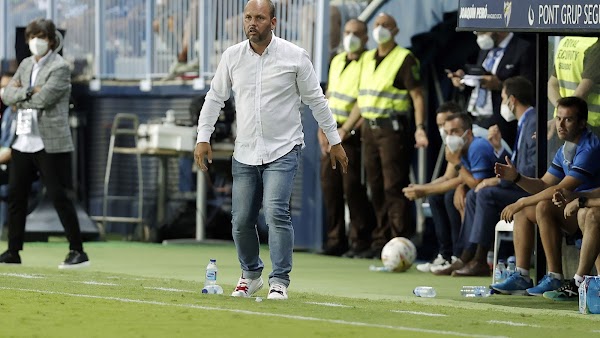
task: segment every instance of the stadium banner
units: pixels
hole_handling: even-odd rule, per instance
[[[458,19],[458,30],[466,31],[489,30],[495,31],[500,30],[528,32],[570,32],[587,33],[600,32],[600,0],[515,0],[511,1],[497,0],[459,0]]]

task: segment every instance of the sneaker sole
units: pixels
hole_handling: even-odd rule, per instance
[[[264,284],[264,283],[261,277],[260,282],[259,286],[253,292],[246,295],[244,292],[240,292],[236,291],[232,292],[231,296],[234,297],[248,298],[255,294],[257,292],[261,290]]]
[[[549,299],[553,301],[563,302],[567,302],[578,301],[578,297],[563,298],[554,298],[544,295],[543,294],[543,298]]]
[[[495,292],[494,293],[506,295],[514,295],[527,296],[529,295],[526,290],[503,290],[495,288],[493,288],[491,289]]]
[[[271,297],[270,295],[266,297],[268,298],[266,299],[271,300],[286,300],[289,298],[285,297],[281,296],[282,295],[276,296]]]
[[[58,269],[77,269],[81,268],[88,267],[90,266],[90,262],[88,261],[77,264],[60,264],[58,267]]]

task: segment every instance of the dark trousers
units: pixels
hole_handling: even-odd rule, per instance
[[[401,191],[409,184],[409,170],[414,148],[414,138],[404,119],[400,125],[400,130],[396,131],[387,127],[372,128],[365,122],[362,129],[365,151],[363,155],[365,159],[365,167],[373,205],[377,220],[377,226],[373,232],[372,249],[380,250],[392,237],[410,237],[414,232],[414,227],[410,220],[410,210],[408,200]]]
[[[445,193],[436,195],[432,195],[427,198],[430,206],[436,234],[439,246],[439,252],[446,260],[450,260],[451,256],[459,257],[463,247],[460,243],[459,238],[461,227],[461,218],[459,212],[454,206],[453,199],[455,191],[454,189]]]
[[[491,248],[494,239],[495,225],[500,219],[500,214],[503,209],[510,204],[516,202],[519,198],[529,196],[529,194],[514,184],[505,186],[496,186],[483,188],[479,192],[469,191],[467,198],[465,210],[465,219],[463,227],[464,233],[461,237],[464,245],[477,244],[487,249]]]
[[[349,161],[347,173],[343,175],[339,166],[336,170],[332,169],[329,154],[321,158],[321,183],[326,214],[327,239],[326,248],[340,248],[344,250],[348,247],[348,239],[352,248],[358,251],[367,250],[371,243],[371,233],[375,225],[375,216],[370,202],[367,195],[366,188],[361,181],[361,149],[360,132],[343,141],[342,144]],[[350,227],[348,235],[346,235],[345,206],[347,202],[350,215]]]
[[[70,174],[70,153],[48,153],[44,150],[34,153],[23,153],[13,149],[9,165],[8,216],[8,248],[12,251],[22,250],[23,247],[28,200],[32,182],[37,178],[38,171],[43,184],[46,188],[46,193],[54,205],[65,231],[66,236],[70,243],[70,250],[82,250],[82,239],[77,216],[73,203],[68,197],[66,191],[69,184]]]

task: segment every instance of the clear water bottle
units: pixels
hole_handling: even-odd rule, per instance
[[[425,286],[417,286],[413,291],[414,294],[418,297],[428,298],[432,298],[436,296],[436,292],[434,288],[433,287]]]
[[[498,260],[498,264],[496,265],[496,269],[494,272],[494,277],[495,283],[503,282],[505,280],[506,276],[506,266],[504,262],[504,260]]]
[[[205,286],[216,285],[217,279],[217,275],[218,269],[216,263],[216,259],[210,259],[210,261],[206,268],[205,281]]]
[[[217,285],[206,285],[202,290],[201,292],[204,294],[223,294],[223,290],[221,286]]]
[[[514,273],[516,272],[516,260],[515,256],[510,256],[507,260],[506,276],[505,279],[509,277]]]
[[[491,290],[486,286],[463,286],[460,291],[462,296],[465,297],[489,297],[491,294]]]

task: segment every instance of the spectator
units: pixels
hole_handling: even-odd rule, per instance
[[[490,272],[487,262],[487,253],[492,246],[495,226],[499,219],[500,213],[506,206],[529,194],[514,183],[494,177],[482,180],[476,188],[467,194],[466,213],[462,231],[464,243],[475,243],[477,247],[474,258],[463,268],[453,272],[453,276],[488,276]],[[530,81],[520,75],[503,81],[502,100],[502,115],[507,121],[516,119],[518,123],[517,139],[511,159],[518,171],[524,175],[534,177],[536,173],[536,141],[534,137],[537,123],[537,114],[532,105],[534,100],[534,88]],[[492,138],[492,145],[496,148],[501,148],[498,138]]]
[[[414,231],[409,220],[409,204],[401,189],[409,185],[409,169],[414,147],[427,147],[428,141],[425,131],[425,114],[422,84],[420,80],[419,62],[408,50],[398,46],[393,39],[400,32],[393,17],[382,13],[375,18],[373,37],[378,44],[377,48],[366,53],[363,59],[359,93],[357,100],[361,115],[365,120],[362,127],[366,174],[377,219],[377,225],[373,232],[372,247],[356,256],[363,258],[372,258],[379,257],[383,247],[391,238],[399,236],[410,237]],[[413,118],[413,106],[416,130],[413,139],[412,126],[408,124]]]
[[[8,249],[0,257],[0,263],[21,264],[19,252],[23,247],[29,191],[38,171],[57,212],[66,233],[70,250],[65,259],[59,266],[60,269],[81,267],[89,265],[88,255],[83,251],[82,238],[76,211],[66,192],[70,180],[70,152],[74,150],[68,118],[70,93],[71,89],[69,64],[53,50],[57,47],[56,28],[53,22],[47,19],[33,20],[27,27],[25,34],[31,51],[33,55],[23,60],[10,83],[3,92],[2,99],[6,104],[16,106],[18,115],[17,119],[16,138],[12,145],[11,158],[9,169],[8,215]]]
[[[498,177],[515,183],[532,195],[520,199],[504,208],[500,218],[508,222],[514,220],[514,243],[517,271],[503,282],[494,284],[490,287],[499,292],[506,294],[526,294],[540,296],[545,292],[554,290],[560,287],[562,279],[561,248],[563,232],[571,235],[577,232],[578,227],[576,214],[564,219],[564,205],[560,207],[554,206],[552,201],[553,195],[558,188],[570,191],[584,191],[600,187],[600,164],[597,159],[600,155],[600,142],[597,136],[586,127],[588,111],[586,102],[578,97],[565,97],[558,101],[556,124],[559,139],[564,140],[564,145],[560,147],[547,171],[541,179],[523,176],[507,158],[507,164],[496,164],[495,170]],[[548,265],[548,272],[535,288],[529,276],[530,259],[534,243],[534,224],[538,225],[541,239]]]
[[[256,227],[259,212],[262,206],[269,231],[270,254],[273,270],[269,277],[270,287],[267,298],[277,300],[288,299],[287,289],[289,285],[294,242],[290,202],[294,179],[299,163],[304,142],[299,108],[301,100],[311,108],[314,117],[327,136],[330,144],[330,163],[335,169],[337,160],[341,163],[343,172],[346,172],[348,162],[332,115],[306,51],[272,34],[277,21],[274,3],[270,0],[250,0],[245,6],[243,19],[244,29],[248,39],[227,49],[223,54],[200,114],[195,159],[201,170],[208,171],[203,158],[212,163],[212,152],[209,140],[222,107],[233,91],[236,105],[237,134],[232,162],[233,185],[232,198],[232,216],[233,236],[243,274],[231,296],[238,297],[249,297],[262,287],[263,281],[261,276],[264,265],[259,256],[259,240]]]
[[[479,81],[475,81],[474,88],[471,92],[467,110],[474,116],[474,122],[485,128],[497,124],[503,137],[509,144],[514,144],[517,127],[515,122],[508,122],[502,118],[500,113],[502,82],[508,78],[519,75],[524,76],[534,83],[535,65],[531,55],[534,55],[530,43],[509,32],[477,32],[477,42],[481,50],[479,53],[476,65],[483,67],[484,73]],[[448,74],[454,86],[462,90],[465,90],[465,70],[460,69]],[[467,73],[471,72],[468,68]]]
[[[327,237],[324,254],[328,255],[352,257],[369,248],[371,232],[374,226],[375,219],[365,187],[361,181],[361,152],[360,131],[355,129],[356,118],[349,119],[352,109],[357,109],[356,104],[361,67],[361,63],[368,37],[366,24],[356,19],[351,19],[345,24],[343,44],[345,51],[333,58],[330,67],[327,95],[330,107],[338,126],[338,131],[342,140],[342,144],[349,160],[348,174],[343,175],[337,170],[333,170],[329,164],[329,144],[325,134],[321,129],[318,134],[321,151],[321,183],[326,214],[326,229]],[[347,202],[350,215],[350,227],[348,237],[346,233],[345,206]]]
[[[8,182],[8,171],[7,165],[11,158],[11,146],[14,140],[16,128],[16,124],[13,123],[14,119],[14,107],[6,106],[2,102],[2,107],[0,111],[1,116],[0,139],[0,185],[6,185]],[[1,97],[5,87],[7,87],[11,80],[14,74],[4,73],[0,79],[0,97]]]

